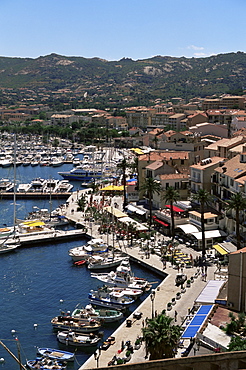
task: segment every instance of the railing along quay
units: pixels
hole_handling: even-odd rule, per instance
[[[48,199],[66,199],[73,193],[69,192],[51,193],[35,192],[19,193],[17,191],[16,195],[16,199],[33,199],[37,198]],[[0,198],[3,199],[13,199],[14,194],[12,193],[14,192],[1,192],[0,194]]]

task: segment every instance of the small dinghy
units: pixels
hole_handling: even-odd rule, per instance
[[[73,361],[74,359],[74,353],[60,350],[60,349],[42,348],[37,348],[38,354],[40,354],[42,356],[46,356],[53,360],[66,361]]]
[[[60,332],[57,334],[57,338],[59,342],[68,346],[84,347],[95,346],[97,345],[101,338],[98,336],[91,333],[87,335],[88,334],[81,334],[69,331],[63,331],[65,332]]]
[[[82,260],[74,262],[74,265],[79,266],[86,264],[86,260]]]

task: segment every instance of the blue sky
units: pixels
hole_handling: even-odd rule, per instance
[[[215,54],[242,51],[246,52],[246,44],[245,40],[246,30],[245,16],[246,12],[246,0],[240,0],[99,0],[0,0],[0,56],[35,58],[44,55],[55,53],[68,56],[80,56],[88,58],[97,57],[108,60],[118,60],[124,57],[131,58],[135,60],[147,58],[157,55],[167,56],[204,57]]]

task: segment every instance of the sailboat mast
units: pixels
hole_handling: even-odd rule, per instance
[[[20,369],[22,369],[26,370],[26,367],[24,365],[23,366],[19,360],[9,349],[2,341],[0,341],[0,345],[2,345],[6,350],[14,359],[20,366]]]
[[[13,219],[14,231],[15,233],[16,221],[16,134],[14,134],[14,165],[14,188],[13,205],[14,208],[13,213]]]

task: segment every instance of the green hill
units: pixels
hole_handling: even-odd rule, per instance
[[[196,96],[204,97],[208,95],[219,94],[229,92],[239,93],[246,88],[246,54],[241,52],[216,55],[205,58],[194,58],[158,56],[148,59],[134,61],[125,57],[118,61],[108,61],[97,58],[88,59],[81,57],[70,57],[53,54],[34,59],[28,58],[16,58],[0,57],[0,86],[1,90],[10,89],[18,90],[21,95],[28,89],[39,97],[45,94],[53,94],[57,92],[64,96],[74,96],[78,99],[84,96],[85,91],[88,95],[88,101],[115,102],[122,103],[148,103],[157,98],[166,99],[174,97],[183,97],[190,98]]]

